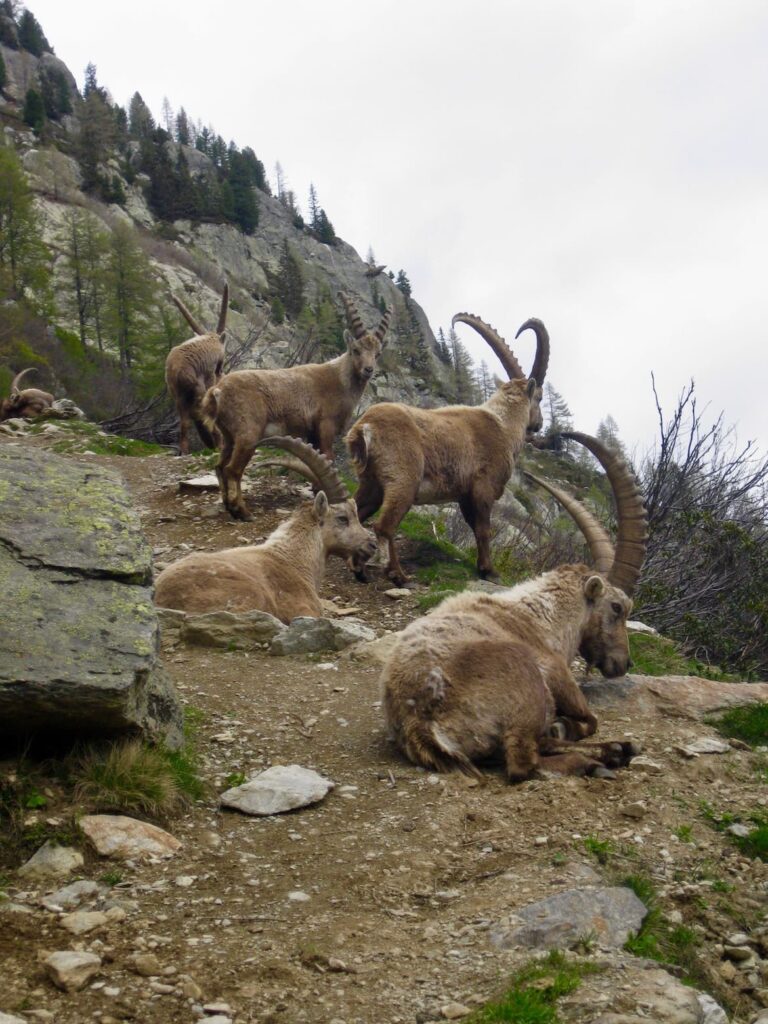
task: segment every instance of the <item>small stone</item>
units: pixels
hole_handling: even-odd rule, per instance
[[[113,998],[118,996],[122,990],[118,987],[112,986],[108,986],[103,988],[103,993],[108,996]]]
[[[440,1011],[443,1018],[449,1020],[455,1020],[467,1015],[471,1012],[470,1008],[458,1002],[451,1002],[441,1007]]]
[[[114,905],[105,911],[106,917],[109,923],[117,923],[123,920],[127,917],[127,912],[122,906]]]
[[[88,880],[79,880],[57,891],[42,898],[41,903],[46,909],[56,912],[75,909],[83,900],[98,893],[99,887],[96,882]]]
[[[230,1005],[225,1002],[213,1002],[204,1004],[203,1009],[208,1014],[223,1014],[228,1015],[232,1013],[232,1009]]]
[[[235,808],[247,814],[265,816],[282,813],[313,804],[323,799],[335,784],[315,772],[297,765],[278,765],[254,775],[247,783],[228,790],[221,795],[220,800],[223,806]]]
[[[61,918],[60,923],[66,930],[75,935],[82,935],[103,927],[108,923],[108,919],[105,913],[98,911],[76,911],[66,915]]]
[[[534,840],[534,846],[538,847],[542,847],[548,845],[549,840],[547,836],[537,836]]]
[[[174,882],[176,886],[183,888],[187,888],[192,886],[196,880],[195,876],[186,875],[182,875],[175,878]]]
[[[198,1001],[203,998],[203,992],[199,985],[191,978],[187,977],[181,982],[180,988],[182,995],[186,998]]]
[[[232,1018],[226,1015],[217,1014],[213,1016],[206,1016],[204,1019],[205,1024],[232,1024]]]
[[[101,967],[101,958],[94,953],[67,951],[58,951],[49,955],[44,962],[46,972],[55,985],[63,991],[71,992],[80,991],[99,971]]]
[[[627,817],[638,820],[644,817],[647,813],[647,806],[645,802],[641,800],[623,802],[619,808],[621,814]]]
[[[735,946],[747,946],[750,940],[749,935],[743,932],[738,932],[730,935],[725,941],[728,945]]]
[[[727,833],[740,838],[745,838],[750,835],[751,829],[743,824],[739,823],[735,823],[728,826],[725,830]]]
[[[90,840],[100,855],[119,859],[147,860],[153,857],[166,858],[174,856],[183,845],[175,837],[155,826],[126,816],[114,815],[91,815],[81,818],[79,824],[81,829]]]
[[[49,841],[44,844],[27,862],[18,869],[18,875],[22,877],[36,878],[50,876],[65,876],[82,867],[84,863],[83,855],[74,848],[57,845]]]
[[[299,890],[295,890],[287,893],[287,900],[294,902],[308,902],[311,898],[306,892]]]
[[[724,944],[724,955],[729,959],[738,963],[750,961],[754,958],[754,952],[747,946],[740,945],[736,946],[727,944]]]
[[[654,775],[663,773],[663,766],[644,755],[640,755],[632,759],[627,768],[632,771],[641,773]]]
[[[158,994],[170,994],[175,992],[175,987],[170,984],[152,980],[149,985],[150,990]]]
[[[132,963],[133,968],[136,973],[144,977],[151,977],[160,975],[162,970],[158,958],[152,953],[139,953],[134,956]]]
[[[685,745],[677,746],[674,749],[685,757],[690,759],[705,754],[723,754],[729,752],[731,748],[729,743],[723,740],[712,737],[701,737]]]
[[[27,1024],[26,1020],[17,1016],[0,1012],[0,1024]],[[52,1019],[52,1013],[48,1019]]]
[[[406,588],[391,588],[383,592],[385,597],[386,596],[392,600],[399,600],[405,597],[412,596],[412,592]]]

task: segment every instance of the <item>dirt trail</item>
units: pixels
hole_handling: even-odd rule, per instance
[[[482,786],[458,776],[432,776],[400,760],[384,738],[379,708],[378,667],[354,662],[342,654],[290,659],[165,644],[164,659],[184,702],[198,710],[197,747],[210,796],[167,826],[184,844],[179,856],[159,866],[118,867],[124,880],[111,893],[129,910],[126,919],[78,943],[28,895],[33,914],[2,915],[0,953],[5,959],[0,1011],[45,1011],[36,1018],[64,1024],[121,1019],[167,1024],[195,1020],[194,1004],[225,1002],[239,1022],[359,1024],[438,1021],[446,1003],[476,1005],[494,994],[520,956],[493,948],[487,930],[516,908],[577,883],[585,864],[609,877],[644,872],[656,881],[664,907],[696,930],[714,977],[744,1014],[756,1004],[741,983],[720,978],[717,941],[763,918],[766,865],[745,859],[701,817],[700,802],[704,797],[721,811],[746,813],[767,801],[751,753],[735,750],[721,756],[685,760],[673,748],[711,729],[684,717],[661,716],[635,722],[619,708],[601,714],[600,737],[640,740],[661,774],[629,769],[612,781],[547,777],[510,788],[497,773]],[[301,490],[292,482],[274,478],[258,493],[256,522],[235,525],[223,516],[216,495],[180,495],[177,482],[198,465],[194,459],[99,457],[122,473],[133,494],[158,562],[167,563],[190,549],[214,549],[264,537],[295,504]],[[229,775],[280,763],[311,767],[335,781],[336,789],[314,808],[268,820],[219,811],[216,798]],[[324,597],[338,596],[379,632],[400,627],[415,614],[415,600],[393,603],[379,591],[390,584],[360,586],[337,561],[326,576]],[[60,993],[43,980],[36,953],[79,946],[105,956],[104,985],[71,996]],[[168,974],[154,982],[131,971],[131,957],[138,951],[154,951]],[[614,852],[604,867],[584,848],[585,837],[609,841]],[[177,980],[187,974],[202,991],[200,998],[179,995]],[[98,879],[110,864],[87,862],[85,877]],[[624,809],[639,800],[648,809],[637,818],[628,817]]]

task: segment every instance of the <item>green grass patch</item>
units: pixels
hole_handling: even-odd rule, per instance
[[[100,428],[95,424],[78,420],[39,420],[28,428],[28,432],[33,435],[43,433],[49,422],[61,428],[61,434],[57,436],[51,447],[53,451],[60,453],[78,452],[86,449],[100,455],[118,455],[138,457],[152,455],[169,454],[170,450],[154,443],[132,439],[118,435],[100,433]]]
[[[763,702],[730,709],[723,714],[715,718],[708,719],[708,724],[712,725],[724,736],[739,739],[753,746],[759,746],[768,745],[768,703]]]
[[[666,965],[673,965],[683,969],[685,982],[705,986],[705,977],[698,959],[699,940],[695,931],[684,925],[671,923],[665,917],[659,904],[653,883],[644,875],[636,874],[625,877],[622,883],[633,891],[644,904],[648,912],[639,931],[628,939],[623,948],[634,955],[654,960]]]
[[[673,641],[656,635],[643,633],[631,633],[629,637],[630,653],[633,664],[633,673],[652,676],[675,675],[693,675],[720,681],[734,681],[739,678],[723,672],[718,668],[687,657],[679,651]]]
[[[616,850],[611,840],[601,840],[594,836],[587,836],[582,840],[585,850],[597,859],[600,864],[604,865],[608,863],[611,856]]]
[[[508,1021],[517,1024],[558,1024],[557,1001],[577,989],[585,975],[599,973],[601,968],[593,964],[569,960],[560,952],[552,950],[546,958],[529,965],[516,972],[510,980],[508,988],[501,997],[490,1002],[465,1019],[466,1024],[501,1024]]]
[[[742,816],[728,812],[718,813],[707,801],[702,801],[700,806],[703,817],[715,831],[726,833],[728,839],[736,845],[744,855],[752,859],[759,859],[763,861],[768,861],[768,813],[761,811],[748,814],[745,822]],[[728,831],[729,825],[741,824],[750,829],[746,835],[738,835]]]

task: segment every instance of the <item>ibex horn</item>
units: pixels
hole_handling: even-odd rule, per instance
[[[495,329],[474,314],[463,312],[459,312],[452,319],[452,327],[458,322],[462,322],[474,328],[489,345],[501,363],[510,380],[526,378],[522,368],[508,345]]]
[[[229,291],[228,282],[225,282],[222,295],[222,299],[220,313],[216,331],[216,333],[220,335],[224,333],[226,325],[228,306]]]
[[[366,332],[363,322],[355,305],[349,297],[343,292],[339,291],[338,295],[344,305],[348,324],[356,340],[358,340],[365,336]]]
[[[13,397],[19,392],[19,385],[23,377],[27,374],[37,372],[36,367],[30,367],[19,372],[14,378],[10,387],[10,396]]]
[[[537,346],[536,353],[530,376],[535,378],[540,388],[543,384],[548,367],[550,352],[550,341],[548,332],[542,321],[537,318],[529,318],[519,328],[515,336],[517,339],[526,328],[533,330],[537,339]]]
[[[618,526],[614,559],[608,574],[609,581],[621,589],[629,596],[633,594],[644,559],[648,538],[647,515],[639,488],[633,472],[619,452],[605,445],[594,437],[578,432],[563,432],[561,436],[575,440],[586,447],[601,463],[609,479],[616,503]]]
[[[327,458],[311,445],[296,438],[283,436],[263,438],[259,443],[259,447],[272,447],[282,449],[297,457],[307,466],[314,476],[331,504],[346,501],[350,496],[346,486],[333,465]]]
[[[374,336],[379,342],[381,344],[387,332],[392,312],[392,308],[388,305],[382,316],[379,324],[374,333]]]
[[[171,295],[172,300],[176,305],[181,313],[196,335],[203,335],[207,333],[198,323],[180,299],[173,295]]]
[[[287,456],[282,458],[278,457],[260,460],[254,464],[258,469],[269,467],[276,467],[283,468],[296,473],[306,479],[316,491],[323,490],[319,480],[306,464],[299,459]]]
[[[532,481],[549,492],[563,507],[571,515],[587,541],[594,565],[598,572],[608,574],[613,564],[615,554],[613,544],[608,534],[596,518],[582,503],[569,493],[525,470],[523,474],[525,478]]]

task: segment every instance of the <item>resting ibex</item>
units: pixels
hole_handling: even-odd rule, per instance
[[[0,421],[16,417],[30,419],[37,417],[50,408],[54,401],[54,396],[39,389],[31,388],[20,390],[19,385],[24,375],[37,371],[32,367],[22,371],[15,376],[11,384],[9,397],[0,401]]]
[[[173,301],[194,331],[196,336],[172,348],[166,360],[165,377],[168,390],[175,403],[180,421],[179,444],[179,455],[186,455],[189,451],[189,423],[194,422],[205,447],[217,447],[216,437],[208,428],[201,415],[200,406],[207,389],[218,382],[222,374],[225,349],[225,330],[228,307],[228,284],[225,282],[218,324],[215,332],[207,332],[200,326],[186,307],[176,296],[172,296]]]
[[[544,484],[577,518],[597,565],[597,571],[582,564],[565,565],[506,591],[492,594],[466,592],[443,602],[429,615],[413,622],[403,631],[383,673],[385,716],[397,744],[411,760],[432,770],[456,769],[479,775],[475,762],[501,756],[511,781],[527,778],[537,767],[580,773],[624,763],[636,750],[630,744],[568,745],[562,739],[575,740],[594,734],[598,725],[568,667],[578,652],[609,679],[623,674],[630,663],[626,621],[645,550],[647,516],[630,469],[619,455],[585,434],[569,433],[596,455],[606,470],[616,499],[619,527],[615,553],[607,535],[589,512],[562,491]]]
[[[222,439],[221,454],[216,470],[225,507],[235,518],[252,519],[243,498],[241,488],[242,475],[263,436],[288,435],[307,440],[329,459],[333,458],[332,447],[335,437],[346,428],[372,376],[383,348],[391,311],[386,309],[375,331],[367,332],[354,305],[348,297],[340,293],[352,332],[344,331],[348,351],[327,363],[301,365],[279,370],[244,370],[228,374],[206,394],[203,405],[206,422],[220,433]]]
[[[264,543],[219,551],[193,553],[168,566],[157,578],[155,600],[158,605],[190,612],[228,611],[237,612],[259,610],[268,612],[288,624],[296,616],[321,616],[322,610],[318,594],[328,554],[345,558],[370,558],[377,548],[373,533],[360,526],[355,505],[334,467],[317,450],[295,438],[274,437],[262,440],[262,445],[284,449],[301,459],[322,488],[312,502],[306,503],[272,533]]]
[[[537,353],[531,377],[526,379],[516,358],[498,333],[474,315],[460,313],[453,318],[474,325],[497,354],[509,378],[481,407],[454,406],[425,410],[397,403],[380,403],[369,408],[348,433],[346,439],[360,483],[356,498],[361,523],[381,508],[381,515],[374,527],[377,536],[388,543],[387,573],[397,584],[406,581],[395,547],[394,535],[403,517],[413,505],[457,500],[461,513],[475,535],[477,546],[477,568],[482,579],[494,576],[490,552],[490,524],[492,505],[501,497],[527,433],[541,428],[541,386],[549,358],[549,336],[540,320],[527,320],[518,333],[530,326],[537,335]]]

